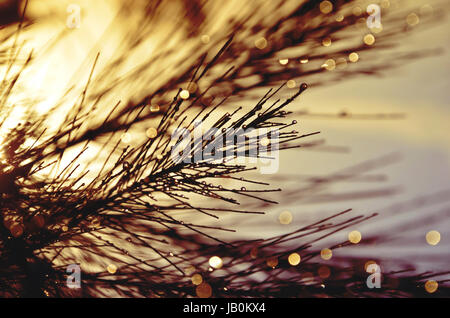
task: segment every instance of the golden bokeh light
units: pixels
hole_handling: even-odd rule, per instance
[[[213,268],[218,269],[222,268],[223,264],[223,262],[221,258],[217,256],[214,256],[209,259],[209,265]]]
[[[357,244],[361,241],[362,237],[361,233],[359,231],[353,230],[355,231],[351,231],[348,235],[348,239],[351,243],[356,244]]]
[[[276,257],[271,257],[266,260],[267,267],[268,266],[272,268],[275,268],[278,264],[278,258]]]
[[[117,266],[113,264],[109,264],[106,269],[107,269],[107,271],[111,274],[115,274],[117,271]]]
[[[290,211],[282,211],[284,212],[280,213],[279,217],[278,217],[280,224],[287,225],[291,223],[293,219],[292,215]]]
[[[203,279],[201,275],[197,273],[198,274],[194,274],[191,278],[191,280],[194,285],[200,285],[203,281]]]
[[[321,250],[321,258],[324,260],[330,260],[332,257],[332,253],[331,249],[325,248]]]
[[[267,40],[263,37],[262,37],[258,39],[254,42],[256,48],[260,49],[261,50],[266,48],[267,46]]]
[[[426,235],[426,240],[428,244],[433,246],[437,245],[440,241],[441,240],[441,236],[439,232],[434,230],[433,231],[429,231]]]
[[[151,127],[147,129],[146,132],[147,137],[151,139],[155,138],[158,134],[158,132],[155,128]]]
[[[355,63],[359,60],[359,55],[357,54],[359,53],[353,52],[349,54],[349,58],[350,62]]]
[[[434,280],[428,280],[425,284],[425,290],[429,293],[433,293],[437,291],[438,287],[438,282]]]
[[[320,10],[323,14],[327,14],[331,12],[333,9],[333,4],[329,1],[322,1],[319,6]]]
[[[375,37],[371,34],[366,34],[363,39],[364,43],[369,46],[374,44],[375,42]]]
[[[180,97],[185,100],[189,98],[190,96],[190,94],[188,90],[185,89],[180,92]]]
[[[292,266],[296,266],[300,263],[301,259],[301,256],[297,253],[293,253],[289,255],[288,260],[289,264]]]
[[[418,15],[417,14],[413,12],[414,13],[411,13],[407,16],[406,21],[409,26],[414,26],[418,24],[419,24],[420,20]]]
[[[329,37],[327,37],[322,40],[322,45],[326,47],[327,47],[331,46],[332,42],[331,38]]]
[[[336,67],[336,63],[334,59],[330,59],[326,60],[324,64],[323,63],[322,67],[329,71],[333,71]]]
[[[199,298],[208,298],[212,296],[212,290],[211,286],[207,283],[204,282],[204,283],[199,284],[196,288],[196,293]]]
[[[294,69],[294,66],[301,69],[305,74],[315,73],[317,70],[327,74],[318,74],[326,76],[333,77],[332,75],[336,75],[336,77],[346,77],[347,73],[341,72],[328,73],[325,70],[332,71],[336,69],[344,69],[347,68],[347,70],[358,71],[359,64],[356,65],[347,65],[351,63],[357,63],[358,61],[363,64],[365,61],[370,59],[370,54],[365,53],[363,50],[370,47],[366,47],[360,50],[358,47],[361,47],[365,45],[369,46],[374,45],[376,51],[379,45],[381,49],[385,48],[380,45],[388,42],[376,33],[381,32],[382,28],[374,29],[365,29],[365,31],[358,31],[359,33],[351,40],[355,40],[357,43],[346,48],[343,47],[341,50],[340,45],[345,40],[349,39],[351,34],[349,33],[349,38],[344,34],[333,33],[341,27],[344,32],[348,29],[346,27],[351,25],[355,20],[361,20],[363,16],[365,17],[365,5],[360,1],[357,2],[359,6],[355,6],[353,3],[346,3],[341,11],[341,4],[334,1],[322,1],[322,0],[315,2],[313,7],[314,13],[310,16],[308,11],[305,11],[308,15],[305,17],[299,17],[302,18],[300,23],[297,24],[295,15],[292,15],[292,19],[286,20],[284,14],[291,10],[291,4],[286,8],[275,8],[274,12],[270,12],[272,8],[268,6],[268,16],[256,16],[251,18],[254,19],[241,26],[244,31],[247,27],[250,32],[241,34],[237,42],[233,44],[233,48],[243,48],[225,56],[227,59],[222,59],[217,67],[211,67],[212,74],[204,77],[203,83],[203,77],[194,76],[196,83],[189,83],[189,86],[186,85],[190,79],[187,76],[184,76],[180,79],[180,82],[176,82],[176,85],[179,85],[180,89],[185,88],[178,93],[180,98],[188,101],[184,102],[187,103],[202,95],[199,93],[208,87],[208,81],[212,81],[216,74],[222,71],[222,66],[227,67],[229,63],[236,64],[237,67],[241,67],[241,63],[244,67],[235,70],[238,75],[242,74],[242,79],[246,80],[243,83],[236,81],[237,84],[235,85],[234,79],[230,79],[230,86],[233,88],[237,85],[240,87],[253,87],[253,82],[259,83],[265,79],[266,74],[263,73],[268,69],[271,72],[275,69],[275,74],[281,74],[276,80],[285,81],[288,89],[298,88],[301,82],[299,81],[297,85],[296,79],[301,79],[294,76],[294,71],[298,71]],[[222,45],[221,40],[224,35],[230,34],[229,29],[240,21],[234,17],[234,11],[229,9],[235,9],[239,11],[239,8],[229,8],[229,7],[221,8],[223,12],[220,12],[216,15],[209,16],[207,14],[204,25],[201,26],[202,31],[193,38],[191,38],[192,33],[185,32],[186,30],[182,30],[181,25],[193,22],[197,23],[193,25],[197,29],[200,25],[195,25],[201,23],[197,21],[176,20],[177,17],[173,17],[173,21],[164,21],[163,27],[167,23],[167,28],[162,27],[161,38],[153,44],[157,48],[156,52],[158,54],[148,55],[149,61],[152,61],[151,68],[148,68],[151,73],[148,77],[147,74],[142,74],[142,81],[140,77],[137,79],[146,86],[148,85],[152,86],[149,89],[150,93],[140,87],[132,87],[134,83],[132,82],[126,84],[131,87],[129,95],[131,96],[129,99],[127,96],[123,98],[125,105],[130,105],[128,100],[135,102],[143,100],[149,103],[144,103],[145,107],[141,118],[147,118],[148,113],[156,120],[160,111],[165,110],[171,107],[169,103],[171,96],[165,96],[171,93],[172,86],[164,86],[166,79],[164,78],[158,79],[161,74],[167,72],[170,80],[172,78],[179,79],[179,74],[187,74],[187,71],[190,71],[190,65],[188,64],[199,61],[199,58],[203,53],[208,54],[208,62],[212,57],[211,54],[215,54],[217,48],[212,47],[214,45]],[[207,280],[213,287],[216,288],[215,282],[208,279],[209,275],[215,275],[225,271],[221,270],[216,272],[208,273],[207,267],[202,267],[209,264],[210,268],[219,269],[225,267],[226,270],[230,264],[230,256],[225,256],[227,254],[218,254],[225,258],[222,259],[218,256],[213,256],[214,254],[210,254],[201,260],[201,267],[199,266],[197,269],[193,265],[186,268],[186,273],[188,274],[184,279],[188,284],[190,279],[194,285],[197,285],[196,292],[199,297],[211,297],[212,294],[211,286],[202,280]],[[113,140],[127,144],[135,142],[138,143],[137,137],[144,139],[146,135],[149,139],[165,137],[165,131],[161,128],[150,127],[152,124],[140,123],[138,129],[134,130],[135,127],[133,126],[133,129],[130,129],[131,133],[120,131],[118,134],[114,136],[117,140]],[[293,213],[300,213],[297,215],[294,223],[301,223],[301,211],[294,210],[294,207],[289,207],[290,202],[284,202],[287,206],[283,207],[270,216],[274,231],[282,231],[298,224],[293,224]],[[130,56],[133,63],[124,63],[123,69],[117,67],[117,74],[107,74],[110,71],[104,73],[110,77],[111,83],[126,81],[122,80],[122,77],[117,77],[119,75],[128,75],[123,79],[132,78],[127,76],[137,73],[128,72],[128,64],[131,64],[133,67],[130,70],[140,70],[145,68],[142,67],[147,65],[144,62],[148,62],[142,57],[142,62],[139,57],[140,50],[136,50],[137,53],[125,51],[124,58]],[[444,236],[441,244],[441,234],[437,230],[426,233],[429,229],[416,232],[418,242],[428,249],[434,252],[440,252],[435,248],[444,247],[446,243]],[[425,5],[420,9],[420,16],[417,8],[416,13],[410,11],[404,11],[406,8],[402,8],[403,14],[399,16],[399,20],[403,27],[421,25],[425,23],[425,17],[422,14],[425,14],[426,12],[432,12],[433,9],[430,5]],[[261,252],[258,257],[258,247],[253,247],[249,252],[250,247],[246,247],[245,253],[251,252],[246,256],[247,259],[258,259],[257,261],[261,261],[264,268],[266,262],[269,267],[274,268],[279,265],[279,259],[275,257],[267,258],[274,254],[265,254],[266,250],[261,243]],[[22,236],[24,241],[33,235],[33,231],[39,231],[34,228],[32,230],[29,229],[27,220],[21,220],[22,223],[16,223],[16,219],[5,230],[8,235],[10,232],[12,236],[17,238]],[[317,260],[330,266],[320,266],[319,269],[316,268],[309,271],[318,271],[318,274],[321,278],[329,277],[331,274],[330,268],[331,266],[330,262],[323,262],[322,260],[331,260],[335,251],[327,248],[320,250],[320,259],[317,257]],[[286,255],[290,266],[296,266],[301,263],[302,265],[298,267],[303,267],[308,257],[301,251],[299,253],[287,253],[281,256],[280,266],[285,265]],[[306,46],[295,39],[303,38],[301,34],[314,26],[320,24],[321,27],[323,22],[323,25],[326,30],[326,23],[329,23],[332,26],[332,33],[312,33],[313,36],[309,37],[309,35],[305,39]],[[119,275],[125,272],[121,262],[126,260],[117,261],[117,266],[108,262],[114,262],[114,261],[106,261],[105,263],[100,262],[98,265],[100,271],[104,274],[115,274],[120,267]],[[154,160],[156,155],[158,160],[162,160],[163,156],[156,153],[164,151],[164,161],[157,166],[166,167],[170,165],[170,153],[165,148],[157,148],[154,153],[151,153],[151,160]],[[352,244],[367,243],[368,233],[365,232],[365,241],[362,241],[362,235],[360,231],[353,231],[349,233],[345,230],[345,234],[342,234],[345,240],[345,235],[348,234],[348,240]],[[49,217],[45,219],[40,214],[33,217],[33,220],[35,227],[42,228],[49,226],[51,230],[53,226]],[[176,51],[177,48],[183,48],[183,51],[181,53],[173,54],[173,60],[163,61],[156,58],[162,50],[165,53],[167,52]],[[97,43],[94,48],[88,49],[80,46],[79,51],[83,53],[83,61],[87,61],[82,66],[88,64],[90,57],[87,53],[97,51]],[[60,224],[56,228],[63,232],[63,236],[69,236],[69,234],[76,234],[71,232],[75,232],[77,228],[70,225],[70,233],[68,225]],[[387,17],[385,21],[383,15],[383,22],[387,32],[381,34],[384,36],[386,33],[387,40],[392,31],[393,34],[397,29],[393,28],[390,30],[391,26]],[[312,38],[311,43],[318,47],[318,49],[322,49],[327,55],[316,54],[318,52],[305,50],[307,49],[308,42]],[[438,289],[438,283],[436,281],[428,281],[425,283],[425,288],[428,291],[434,289],[432,292],[435,292]],[[105,219],[92,219],[89,224],[96,227],[101,225],[107,226]],[[380,58],[386,57],[385,64],[388,69],[389,62],[394,62],[394,55],[391,56],[382,54],[382,50],[378,56]],[[378,4],[384,9],[391,7],[391,2],[388,0],[372,1]],[[266,137],[260,139],[260,143],[262,146],[268,146],[276,141]],[[263,32],[258,30],[264,30],[262,27],[265,27],[269,25],[278,25],[279,28],[272,28],[273,34]],[[288,43],[289,47],[292,47],[293,49],[298,46],[298,51],[286,53],[282,51],[282,46],[288,46],[284,44]],[[175,30],[180,22],[180,30],[178,31],[180,34],[169,34],[170,37],[167,34],[171,27],[175,26]],[[94,87],[92,95],[97,96],[99,91],[104,89],[103,85],[98,85],[99,88]],[[289,22],[293,22],[295,30],[292,33],[286,33],[285,31],[290,28]],[[292,160],[292,162],[289,162],[287,169],[292,168],[289,166],[289,163],[293,165],[297,164],[296,157],[293,155],[289,160]],[[171,12],[182,11],[183,17],[186,12],[185,8],[183,6],[184,4],[178,9],[171,10]],[[212,19],[215,22],[213,18],[215,18],[220,15],[220,21],[216,22],[217,25],[208,25]],[[315,14],[319,15],[318,21],[307,21],[308,17],[312,17]],[[110,58],[107,54],[105,58],[102,55],[101,60],[116,61],[116,57]],[[238,16],[246,17],[249,13],[245,11],[239,12]],[[264,61],[262,58],[268,58],[270,60],[270,66],[263,63]],[[367,268],[370,264],[374,264],[374,261],[369,261],[365,263],[364,268],[367,270]],[[159,92],[159,87],[164,88],[161,90],[164,93],[158,94],[149,94],[154,91]],[[229,17],[224,16],[228,10],[232,11],[233,15]],[[358,263],[358,270],[361,271],[363,262],[368,259],[363,259],[363,262]],[[100,163],[102,153],[99,154],[99,160],[93,160],[96,165]],[[222,95],[222,87],[217,87],[217,94]],[[177,253],[182,250],[183,246],[175,246]],[[259,23],[261,21],[262,26],[257,25],[250,29],[252,23]],[[87,24],[82,28],[90,29],[92,33],[96,28],[90,28]],[[70,55],[67,58],[71,64],[82,64],[73,62]],[[142,66],[138,64],[135,69],[134,60],[143,63]],[[153,100],[146,100],[145,96],[155,96]],[[66,49],[67,53],[76,53],[76,49],[73,50],[74,52]],[[176,189],[170,185],[169,191],[175,191]],[[337,274],[337,270],[333,267],[333,276]],[[268,47],[271,49],[270,52],[257,50],[264,50]],[[324,242],[325,245],[329,244],[332,248],[334,243]],[[0,4],[8,2],[9,0],[0,0]],[[210,96],[215,96],[214,86]],[[149,48],[144,48],[143,53],[149,52]],[[98,65],[95,74],[101,74],[98,76],[100,78],[103,73],[97,72]],[[319,82],[320,80],[312,79],[313,84]],[[136,167],[136,163],[130,161],[132,167]],[[335,259],[340,257],[341,253],[337,252]],[[151,104],[150,102],[161,103],[161,107],[156,104]],[[78,78],[76,76],[73,76],[73,80],[78,81]],[[433,248],[428,245],[436,246],[440,243],[439,247]],[[392,6],[395,6],[397,3],[395,1],[392,1]],[[96,32],[103,34],[103,30],[97,30]],[[311,56],[311,61],[303,55]],[[207,185],[203,188],[207,190],[211,188]],[[191,254],[193,262],[196,262],[194,256]],[[378,62],[378,59],[370,61],[373,63]],[[147,184],[148,189],[152,187],[152,184]],[[269,229],[264,228],[261,230],[269,232]],[[279,25],[275,19],[281,19]],[[292,209],[292,213],[290,211],[283,211],[285,209]],[[329,49],[321,48],[321,46],[330,47]],[[112,183],[108,185],[112,188],[115,186]],[[144,254],[144,251],[134,251],[139,254],[141,252]],[[149,183],[153,181],[153,177],[146,180],[150,180]],[[219,191],[219,193],[223,193],[226,190],[224,185],[224,188],[222,192]],[[359,54],[350,50],[358,50]],[[288,70],[289,72],[282,72],[279,70]],[[276,14],[283,14],[282,16],[277,17]],[[60,24],[64,24],[63,20],[58,22]],[[76,43],[79,46],[76,40],[69,43]],[[275,53],[275,47],[280,53]],[[186,263],[182,264],[182,268],[187,265]],[[159,66],[163,72],[159,73]],[[27,215],[30,217],[34,215],[31,213]],[[153,258],[147,254],[146,258]],[[332,53],[331,50],[336,50],[336,53]],[[358,96],[352,99],[357,101]],[[141,178],[142,175],[138,175],[137,179]],[[170,41],[165,42],[164,39],[169,39]],[[297,4],[292,4],[293,9]],[[437,4],[435,9],[438,14]],[[204,68],[200,68],[200,74]],[[105,88],[109,82],[105,82]],[[116,96],[112,96],[111,99],[115,99]],[[300,25],[301,22],[305,23],[305,25]],[[208,32],[209,34],[203,34],[203,32]],[[251,37],[244,38],[250,34]],[[267,38],[260,36],[264,34]],[[135,170],[128,171],[129,174]],[[267,235],[272,233],[261,233]],[[130,250],[130,256],[132,256],[132,251]],[[230,60],[227,57],[234,57]],[[324,69],[320,68],[321,63]],[[354,249],[362,246],[355,246]],[[412,40],[409,44],[414,44]],[[104,46],[109,48],[109,44]],[[259,67],[254,67],[257,63]],[[53,89],[51,85],[46,85]],[[378,91],[379,95],[384,95]],[[121,148],[125,148],[122,143]],[[424,236],[427,244],[423,240]],[[376,257],[374,253],[371,257]],[[120,39],[124,38],[121,34]],[[240,47],[241,41],[244,42]],[[234,117],[238,117],[239,114],[235,115]],[[344,23],[335,23],[344,21]],[[135,41],[130,41],[130,43],[134,43]],[[174,42],[174,45],[168,42]],[[72,76],[67,76],[68,78],[72,78]],[[108,104],[114,105],[108,101]],[[115,47],[111,44],[112,49]],[[117,109],[121,110],[122,106]],[[105,125],[106,128],[111,126]],[[441,228],[438,229],[442,231],[444,230]],[[343,12],[345,16],[339,12]],[[250,52],[248,52],[248,48],[250,48]],[[44,50],[43,53],[48,54]],[[118,94],[121,95],[122,90]],[[374,105],[376,104],[376,101],[373,102]],[[195,286],[191,286],[193,290]],[[358,17],[353,17],[352,14]],[[117,47],[122,48],[122,45]],[[291,60],[284,57],[289,57]],[[224,265],[224,260],[227,263]],[[383,263],[383,266],[388,266]],[[205,275],[205,278],[202,277],[202,275]],[[232,286],[227,286],[232,289]],[[441,291],[444,288],[441,286]],[[234,21],[232,23],[227,21]],[[116,32],[109,32],[113,34]],[[212,50],[209,51],[210,46]],[[359,54],[361,54],[361,61]],[[49,63],[51,67],[53,64]],[[157,82],[153,83],[155,79]],[[201,272],[202,274],[195,274]],[[217,294],[216,289],[214,293]],[[54,63],[56,66],[58,63]],[[309,63],[309,65],[303,65]],[[269,82],[267,85],[271,85]],[[167,87],[167,93],[165,91]],[[344,96],[344,92],[341,95]],[[164,97],[158,97],[164,95]],[[48,224],[45,224],[47,220]],[[317,254],[319,250],[316,250]],[[370,34],[365,34],[371,32]]]

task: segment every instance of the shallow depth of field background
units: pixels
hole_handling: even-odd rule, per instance
[[[217,221],[236,229],[235,238],[252,238],[283,233],[347,208],[352,208],[358,213],[380,212],[379,217],[359,226],[362,235],[388,235],[393,239],[362,251],[356,246],[335,253],[356,253],[360,255],[404,259],[417,264],[421,270],[439,271],[447,268],[444,264],[436,262],[432,255],[439,256],[439,260],[450,261],[450,211],[441,205],[403,211],[391,205],[450,188],[450,151],[449,120],[450,82],[448,76],[450,69],[450,54],[448,50],[450,22],[446,20],[436,27],[420,29],[420,22],[416,33],[400,44],[400,49],[442,48],[441,54],[407,63],[398,69],[386,70],[384,77],[363,76],[330,85],[309,89],[293,106],[297,111],[306,109],[315,114],[338,114],[343,112],[353,114],[402,113],[405,118],[393,119],[364,119],[313,117],[299,117],[299,130],[306,132],[320,130],[328,145],[348,147],[349,151],[340,153],[308,150],[294,150],[282,153],[279,174],[260,176],[273,184],[287,190],[298,187],[309,177],[316,175],[325,176],[356,164],[391,154],[397,155],[395,162],[366,173],[375,176],[370,182],[338,182],[321,197],[303,197],[300,190],[297,198],[286,200],[278,192],[272,196],[281,203],[267,208],[266,215],[249,218],[229,216]],[[120,52],[114,51],[118,41],[127,31],[127,22],[115,27],[113,32],[108,28],[118,9],[117,0],[78,1],[74,0],[31,0],[28,15],[36,20],[36,24],[23,34],[27,41],[26,48],[40,49],[47,47],[58,31],[65,27],[67,4],[76,3],[83,7],[81,28],[70,32],[54,46],[50,47],[39,63],[33,65],[21,84],[27,89],[27,93],[43,99],[35,106],[43,112],[62,95],[64,90],[79,74],[79,68],[87,70],[97,50],[101,52],[100,67],[109,57]],[[359,199],[350,198],[328,201],[326,193],[342,194],[375,189],[390,189],[395,193],[379,197]],[[425,235],[430,229],[441,232],[441,242],[432,248],[425,242]],[[433,5],[433,1],[391,1],[392,5],[407,6]],[[279,225],[278,214],[285,210],[291,211],[293,218],[291,225]],[[345,240],[346,231],[328,239]],[[413,224],[396,233],[391,230],[408,224]],[[127,92],[118,92],[117,98],[122,98]],[[384,59],[389,60],[388,53],[381,53]],[[360,57],[361,64],[366,58],[363,53]],[[174,1],[174,13],[178,4]]]

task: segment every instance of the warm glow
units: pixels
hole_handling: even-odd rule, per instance
[[[352,11],[353,15],[358,16],[360,16],[362,14],[363,10],[362,11],[361,7],[357,6],[353,8]]]
[[[361,241],[362,237],[362,236],[360,232],[355,230],[355,231],[350,232],[348,235],[348,239],[351,243],[356,244],[357,244]]]
[[[287,83],[287,87],[290,88],[295,88],[296,86],[296,82],[293,80],[289,80]]]
[[[263,37],[262,37],[258,39],[257,39],[254,44],[256,45],[254,46],[261,50],[265,48],[266,48],[267,44],[267,40]]]
[[[279,218],[279,222],[284,225],[287,225],[291,223],[293,218],[291,212],[287,211],[283,211],[285,212],[280,213]]]
[[[107,267],[107,271],[111,274],[115,274],[117,270],[117,266],[113,264],[109,264]]]
[[[334,59],[329,59],[327,60],[326,60],[324,64],[323,63],[322,67],[329,71],[331,71],[335,69],[336,67],[336,63]]]
[[[326,39],[325,37],[322,41],[322,45],[326,47],[327,47],[331,46],[332,42],[331,38],[327,37]]]
[[[433,280],[428,280],[425,284],[425,290],[429,293],[433,293],[437,291],[438,287],[438,282]]]
[[[146,132],[147,137],[152,139],[156,137],[158,133],[156,129],[152,127],[151,127],[147,129]]]
[[[308,58],[304,58],[300,60],[301,65],[302,64],[305,64],[309,62],[309,59]]]
[[[209,264],[212,268],[219,269],[223,266],[223,263],[221,258],[217,256],[214,256],[209,259]]]
[[[190,96],[190,94],[188,90],[182,90],[180,93],[180,97],[185,100],[189,98]]]
[[[203,281],[203,279],[201,275],[199,274],[194,274],[191,279],[192,283],[195,285],[200,285]]]
[[[407,24],[411,26],[414,26],[420,23],[418,22],[420,21],[418,15],[415,13],[411,13],[407,16],[406,20]]]
[[[289,264],[293,266],[297,266],[300,263],[301,259],[300,255],[297,253],[293,253],[289,255],[288,260]]]
[[[327,14],[331,12],[333,9],[333,4],[329,1],[322,1],[320,4],[320,10],[323,14]]]
[[[270,143],[270,142],[269,138],[265,137],[263,137],[260,142],[261,145],[265,147],[267,147]]]
[[[3,211],[2,256],[14,256],[7,248],[31,244],[30,261],[19,255],[23,263],[53,257],[50,265],[78,264],[105,284],[105,295],[137,295],[140,290],[148,296],[219,297],[229,287],[228,296],[280,293],[278,289],[265,290],[265,284],[292,284],[295,295],[342,293],[349,296],[355,286],[356,296],[391,294],[389,270],[402,270],[404,261],[430,275],[413,279],[414,284],[404,284],[407,272],[396,275],[403,293],[436,293],[440,281],[439,293],[444,293],[448,279],[438,275],[448,247],[445,213],[422,222],[420,213],[412,210],[423,202],[413,201],[410,214],[382,213],[381,222],[373,221],[372,232],[366,232],[372,217],[359,218],[359,211],[338,214],[346,200],[372,199],[364,210],[375,210],[387,200],[371,193],[384,176],[357,168],[358,176],[338,166],[354,164],[364,158],[404,144],[414,159],[412,168],[393,169],[397,183],[409,182],[425,189],[436,189],[447,176],[418,152],[435,150],[448,139],[437,124],[448,120],[444,84],[438,73],[445,70],[445,60],[429,59],[424,65],[410,62],[438,46],[426,41],[427,37],[446,38],[429,26],[444,15],[436,1],[434,17],[424,17],[434,9],[416,2],[415,12],[400,1],[290,1],[251,3],[235,1],[212,2],[167,1],[167,13],[159,16],[165,5],[118,1],[31,0],[22,31],[12,38],[17,47],[0,48],[0,59],[5,65],[16,52],[19,65],[34,48],[32,60],[20,75],[11,97],[2,96],[3,112],[12,111],[0,125]],[[281,148],[303,147],[307,152],[291,149],[283,155],[277,174],[265,176],[249,170],[256,166],[228,169],[227,157],[216,166],[199,151],[203,163],[175,163],[168,141],[177,126],[191,128],[198,110],[197,120],[205,119],[205,130],[214,125],[215,142],[227,134],[219,129],[266,127],[283,130]],[[25,123],[27,116],[38,124],[23,145],[50,142],[47,149],[9,160],[15,150],[6,143],[4,131]],[[379,294],[365,288],[365,270],[376,261],[383,265],[385,284]],[[81,28],[66,28],[66,3],[83,3]],[[383,27],[367,27],[366,4],[381,5]],[[263,147],[278,148],[278,140],[265,131],[254,138]],[[297,281],[308,271],[314,273],[315,287],[305,290]],[[68,137],[50,139],[54,132],[66,128],[73,129]],[[440,164],[450,157],[437,152],[428,157]],[[17,30],[17,25],[0,25],[4,36]],[[49,280],[45,287],[52,295],[59,289]],[[395,258],[401,266],[392,266],[383,256]],[[422,26],[428,33],[408,38],[405,33],[420,33]],[[69,165],[80,149],[74,147],[89,149]],[[240,242],[232,249],[218,242]],[[312,90],[303,93],[303,81],[310,83]],[[391,121],[395,117],[404,113],[408,120]],[[28,172],[26,160],[32,161],[34,173]],[[409,231],[396,242],[396,237],[403,228]],[[20,276],[12,289],[24,287]],[[418,166],[427,168],[422,174],[413,174]],[[351,155],[343,154],[354,145],[358,146]],[[213,145],[206,138],[197,146]],[[291,107],[281,110],[278,105],[292,103]],[[58,11],[45,3],[58,3]],[[12,74],[5,76],[5,85],[11,81]],[[263,122],[274,113],[274,122]],[[330,145],[319,144],[330,137]],[[0,7],[12,0],[0,0]],[[348,273],[349,281],[339,285]],[[18,213],[9,220],[6,214]]]
[[[356,53],[354,52],[349,54],[349,59],[352,63],[356,63],[359,59],[359,55]]]
[[[433,246],[438,244],[440,241],[441,237],[440,232],[432,230],[434,231],[429,231],[426,235],[426,240],[428,244]]]
[[[372,34],[369,34],[365,35],[363,40],[366,45],[373,45],[375,42],[375,38]]]
[[[332,257],[332,253],[331,249],[326,248],[321,250],[321,258],[325,260],[330,260]]]

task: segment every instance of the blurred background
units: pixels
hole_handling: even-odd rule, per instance
[[[417,265],[417,270],[436,272],[447,270],[450,259],[450,206],[448,202],[450,186],[449,88],[450,55],[448,51],[450,22],[446,17],[432,25],[422,25],[422,18],[433,14],[438,2],[430,0],[356,1],[354,5],[364,11],[368,4],[375,3],[387,10],[415,13],[418,20],[411,21],[405,14],[401,23],[414,26],[413,33],[396,41],[395,46],[372,52],[360,51],[358,63],[348,63],[348,67],[356,68],[375,59],[386,66],[380,74],[365,74],[348,78],[337,74],[332,82],[312,86],[290,108],[298,122],[296,129],[307,132],[320,131],[326,147],[298,149],[282,152],[279,174],[262,176],[275,187],[280,187],[287,191],[285,195],[276,193],[271,196],[280,204],[265,207],[266,215],[247,217],[226,216],[218,221],[222,226],[236,228],[236,233],[224,235],[234,239],[267,237],[287,232],[348,208],[359,214],[380,213],[377,217],[358,226],[363,238],[373,236],[390,238],[359,250],[357,245],[336,252],[337,257],[349,254],[404,260]],[[199,43],[204,43],[201,50],[217,52],[232,28],[230,18],[236,19],[258,7],[260,17],[265,12],[281,16],[298,5],[298,1],[287,1],[275,10],[277,1],[209,1],[201,11],[187,1],[170,1],[154,15],[155,23],[133,51],[127,51],[132,32],[139,32],[141,18],[149,13],[143,9],[144,1],[96,0],[30,0],[25,14],[26,20],[32,23],[21,31],[20,39],[24,56],[32,50],[36,57],[23,73],[18,84],[23,93],[15,95],[11,104],[34,98],[36,111],[46,113],[57,101],[70,100],[69,87],[75,95],[83,87],[96,55],[101,54],[95,69],[108,69],[111,61],[120,57],[122,65],[113,72],[100,72],[104,86],[117,84],[104,103],[120,100],[136,101],[145,95],[144,89],[149,85],[158,85],[184,67],[183,61],[188,60]],[[4,26],[0,32],[10,32],[21,15],[13,15],[24,6],[24,2],[0,0],[0,5],[9,10],[2,18]],[[397,52],[432,50],[434,54],[400,63],[394,67],[389,63]],[[268,89],[260,88],[237,101],[243,104],[253,104]],[[137,77],[127,77],[145,61],[154,58],[157,66],[148,67]],[[441,233],[440,243],[432,247],[424,237],[431,229]],[[322,241],[323,248],[337,240],[346,240],[347,232],[343,231]],[[292,216],[290,224],[280,224],[278,217],[282,211],[289,211]],[[162,59],[155,58],[162,47],[171,52]],[[202,25],[195,32],[191,29],[199,20]],[[310,191],[310,185],[319,183],[320,189]],[[292,90],[284,87],[282,93],[288,97]],[[244,42],[246,35],[237,33],[236,38]],[[298,84],[310,78],[292,78]],[[389,24],[383,24],[383,32],[390,32]],[[117,80],[122,76],[128,79],[126,85]],[[368,30],[360,26],[361,39]],[[102,87],[94,87],[93,92],[102,91]],[[192,21],[188,24],[187,10]],[[251,19],[244,22],[252,25]],[[369,162],[365,167],[357,166]]]

